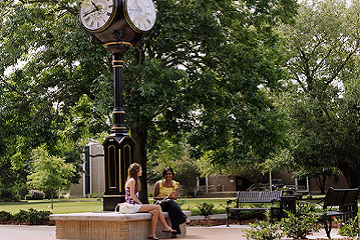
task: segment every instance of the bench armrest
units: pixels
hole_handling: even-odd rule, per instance
[[[229,207],[229,205],[235,200],[229,200],[225,201],[227,202],[227,207]]]
[[[272,208],[274,204],[278,202],[282,202],[278,199],[272,199],[271,202],[271,206]]]

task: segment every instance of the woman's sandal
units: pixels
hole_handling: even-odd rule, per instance
[[[162,232],[172,233],[176,233],[177,231],[172,229],[170,230],[162,230]]]
[[[148,237],[148,239],[157,240],[159,240],[159,238],[155,237]]]

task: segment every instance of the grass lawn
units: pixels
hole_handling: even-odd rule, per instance
[[[102,211],[103,207],[103,202],[97,200],[93,198],[81,198],[77,199],[54,199],[54,207],[55,208],[51,209],[51,201],[31,201],[27,202],[25,201],[18,203],[0,203],[0,211],[5,211],[13,213],[17,213],[20,209],[25,210],[32,208],[45,211],[46,210],[50,211],[55,214],[68,213],[85,212],[89,212]],[[226,198],[182,198],[177,200],[182,210],[188,210],[192,212],[192,215],[199,215],[199,209],[195,205],[205,202],[214,204],[214,208],[217,213],[226,213],[225,209],[226,205]],[[311,200],[311,202],[316,202],[320,199],[316,197],[316,200]],[[244,204],[243,207],[252,205],[250,204]],[[152,199],[149,199],[152,204]]]
[[[51,201],[31,201],[27,202],[25,201],[18,203],[0,203],[0,211],[4,211],[13,213],[17,213],[20,209],[27,210],[31,208],[46,211],[44,210],[50,211],[55,214],[68,213],[83,212],[87,212],[102,211],[103,207],[102,201],[96,201],[96,199],[84,198],[79,199],[54,199],[54,207],[55,208],[51,209]],[[199,211],[196,205],[200,203],[206,202],[214,204],[214,208],[218,210],[219,213],[225,213],[226,199],[212,198],[183,198],[178,200],[179,204],[183,210],[188,210],[192,211],[193,215],[198,215]]]
[[[226,208],[226,200],[228,199],[220,198],[181,198],[183,199],[178,199],[177,201],[181,207],[182,210],[191,211],[192,213],[192,215],[199,215],[199,211],[200,212],[197,206],[195,205],[200,204],[205,202],[214,204],[214,209],[216,209],[217,213],[226,213],[225,206]]]
[[[31,208],[45,211],[49,211],[55,214],[65,213],[86,212],[101,211],[103,206],[101,201],[92,200],[83,198],[85,199],[76,199],[66,200],[62,199],[60,200],[54,200],[54,207],[55,208],[51,209],[51,201],[37,201],[25,202],[25,201],[18,203],[0,203],[0,211],[4,211],[13,213],[17,213],[20,209],[27,210]]]

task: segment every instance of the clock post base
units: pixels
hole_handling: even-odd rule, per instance
[[[103,210],[106,211],[114,211],[117,204],[120,203],[125,202],[125,196],[123,195],[104,195],[103,198]]]

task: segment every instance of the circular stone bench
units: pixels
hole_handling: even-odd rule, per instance
[[[50,220],[55,220],[56,230],[56,239],[73,239],[110,240],[114,239],[121,240],[141,240],[149,238],[150,224],[152,216],[150,213],[120,214],[113,212],[89,212],[87,213],[55,214],[50,215]],[[163,227],[159,221],[156,231],[156,236],[160,238],[170,238],[170,234],[162,232]],[[182,234],[180,236],[186,235],[186,223],[180,226]],[[169,225],[171,226],[170,219],[168,213],[164,211],[164,216]],[[190,211],[183,211],[188,216],[192,215]]]

